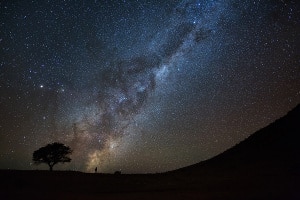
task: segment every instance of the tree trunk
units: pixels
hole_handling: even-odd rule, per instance
[[[49,166],[50,169],[48,170],[53,171],[53,165],[49,165]]]

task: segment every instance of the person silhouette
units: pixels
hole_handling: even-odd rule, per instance
[[[97,166],[95,169],[95,173],[97,173]]]

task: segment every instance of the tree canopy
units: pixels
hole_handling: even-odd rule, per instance
[[[57,163],[61,163],[70,162],[71,160],[72,159],[67,156],[72,153],[72,151],[70,147],[63,145],[65,144],[54,142],[56,143],[49,144],[33,152],[33,160],[35,164],[39,164],[44,163],[48,164],[51,172],[53,170],[53,166],[57,164]]]

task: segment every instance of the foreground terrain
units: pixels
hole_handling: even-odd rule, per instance
[[[300,195],[299,186],[299,175],[284,173],[279,175],[274,172],[266,173],[245,173],[240,171],[214,173],[199,174],[196,176],[190,175],[184,176],[171,174],[139,175],[116,175],[94,174],[88,174],[76,172],[58,172],[36,171],[1,171],[1,186],[0,193],[1,199],[163,199],[167,198],[172,199],[299,199]]]
[[[291,111],[284,117],[276,121],[265,128],[261,129],[239,144],[219,155],[209,160],[190,166],[170,172],[159,174],[120,175],[104,174],[91,174],[68,171],[28,171],[6,170],[0,171],[0,199],[123,199],[212,199],[300,199],[300,105]]]

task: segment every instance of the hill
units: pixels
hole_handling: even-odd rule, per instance
[[[266,127],[256,132],[240,143],[211,159],[186,167],[173,171],[167,173],[173,176],[182,177],[187,180],[185,187],[190,188],[196,187],[200,188],[204,181],[206,189],[217,192],[210,195],[211,199],[222,198],[227,199],[300,199],[300,108],[300,104],[284,116]]]
[[[257,172],[267,173],[276,171],[279,173],[286,172],[295,173],[299,173],[300,165],[300,104],[299,104],[285,116],[277,120],[266,127],[256,132],[240,143],[215,157],[206,161],[201,162],[194,165],[183,168],[173,171],[179,173],[195,173],[199,172],[205,168],[221,168],[224,170],[232,170],[241,169],[254,170]]]

